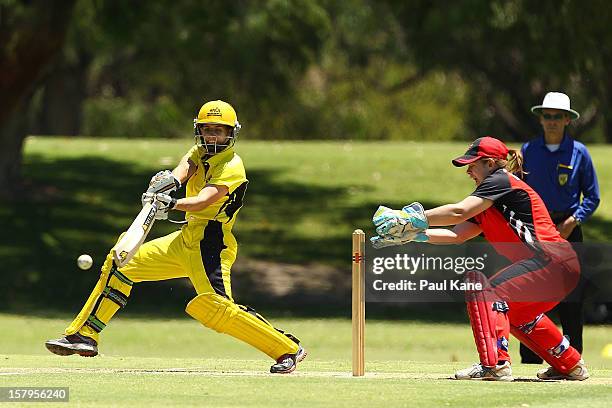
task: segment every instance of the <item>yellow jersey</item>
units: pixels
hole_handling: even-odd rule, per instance
[[[207,184],[227,186],[229,192],[218,201],[199,211],[186,212],[185,219],[189,222],[214,220],[230,226],[234,224],[236,216],[242,205],[248,182],[242,159],[230,148],[218,154],[208,157],[204,156],[202,150],[195,145],[189,152],[189,159],[197,165],[197,170],[189,179],[186,186],[186,197],[197,196]]]

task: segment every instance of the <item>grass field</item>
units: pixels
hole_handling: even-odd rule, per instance
[[[370,216],[380,203],[397,207],[417,199],[430,206],[459,200],[471,192],[474,186],[462,169],[453,168],[448,161],[465,150],[466,143],[366,142],[261,142],[240,140],[237,149],[245,163],[250,184],[235,230],[240,244],[239,260],[252,259],[300,265],[317,263],[339,268],[346,267],[346,254],[350,252],[350,234],[356,227],[372,233]],[[193,142],[190,138],[179,140],[130,140],[87,138],[29,137],[25,143],[24,174],[33,184],[37,199],[0,204],[0,223],[4,231],[0,253],[5,269],[20,272],[11,276],[9,296],[0,299],[0,311],[11,304],[56,298],[51,289],[55,280],[71,281],[71,289],[82,292],[93,284],[85,278],[74,277],[76,256],[89,252],[99,264],[118,236],[129,224],[140,208],[140,196],[152,174],[161,169],[173,167]],[[602,203],[595,216],[584,228],[588,240],[612,242],[612,173],[612,146],[590,146],[602,190]],[[161,236],[177,228],[174,224],[158,222],[150,237]],[[27,293],[37,293],[35,298],[27,298]]]
[[[204,328],[188,318],[166,320],[138,318],[118,318],[105,330],[100,356],[95,358],[61,357],[49,354],[42,344],[44,340],[61,332],[70,317],[44,318],[0,314],[0,326],[4,330],[0,340],[0,385],[5,386],[69,386],[71,403],[81,406],[149,406],[271,407],[280,406],[311,407],[359,406],[378,407],[412,406],[427,407],[453,406],[530,407],[609,407],[612,382],[612,360],[603,358],[599,351],[612,337],[612,327],[587,327],[585,335],[585,353],[593,378],[583,382],[528,382],[539,366],[514,365],[514,375],[524,380],[512,383],[461,382],[448,379],[453,372],[472,363],[476,355],[468,324],[437,324],[417,322],[367,321],[366,378],[350,377],[350,321],[341,319],[275,319],[275,323],[301,337],[310,354],[294,374],[283,376],[267,374],[270,361],[264,356],[237,341]],[[513,342],[511,347],[515,353],[518,345]]]
[[[71,402],[80,406],[206,406],[216,407],[277,406],[331,407],[354,406],[383,407],[406,406],[435,407],[445,406],[540,407],[572,406],[609,407],[612,384],[612,360],[603,357],[600,350],[612,340],[612,326],[588,326],[585,333],[585,357],[594,378],[584,382],[530,382],[539,367],[514,364],[514,375],[526,380],[512,383],[461,382],[448,379],[455,371],[472,363],[476,356],[470,329],[465,318],[461,321],[463,305],[448,319],[448,311],[427,310],[415,321],[367,320],[366,378],[350,377],[350,319],[287,317],[284,308],[271,307],[284,317],[272,321],[301,338],[311,354],[295,373],[284,377],[267,374],[271,360],[228,337],[214,333],[185,316],[169,318],[162,305],[176,310],[190,298],[182,293],[172,298],[172,287],[156,296],[135,287],[128,309],[105,330],[99,358],[51,356],[42,345],[45,339],[58,336],[72,317],[49,310],[78,310],[97,277],[95,272],[76,271],[75,260],[80,253],[90,253],[98,263],[140,208],[140,195],[152,174],[163,168],[171,168],[191,145],[191,139],[169,141],[30,137],[25,147],[24,172],[33,185],[33,199],[0,204],[0,223],[3,229],[0,257],[5,279],[0,281],[0,311],[13,311],[0,315],[0,386],[70,386]],[[323,264],[348,271],[349,235],[357,227],[370,232],[370,216],[380,203],[396,207],[417,199],[428,206],[459,200],[474,188],[462,170],[452,168],[448,160],[465,150],[465,143],[385,143],[261,142],[239,141],[238,150],[244,160],[250,182],[246,202],[235,229],[241,244],[239,257],[285,265]],[[612,240],[612,146],[590,147],[598,171],[603,200],[596,217],[587,224],[586,233],[590,240],[608,241]],[[349,310],[331,313],[326,304],[338,282],[327,282],[330,291],[321,293],[320,304],[300,314],[348,316]],[[151,237],[163,235],[176,227],[162,222],[156,224]],[[140,302],[153,316],[133,313]],[[261,284],[259,276],[241,276],[254,284]],[[518,344],[510,342],[516,362]],[[308,279],[325,279],[325,274],[312,275]],[[285,298],[275,304],[291,307]]]

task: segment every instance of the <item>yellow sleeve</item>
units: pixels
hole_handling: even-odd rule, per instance
[[[215,168],[211,178],[208,182],[208,184],[221,185],[227,186],[230,193],[231,193],[242,184],[247,181],[246,174],[242,160],[236,153],[233,158],[222,166]]]
[[[188,152],[187,154],[190,160],[194,163],[199,166],[200,164],[201,154],[200,150],[197,145],[194,145]]]

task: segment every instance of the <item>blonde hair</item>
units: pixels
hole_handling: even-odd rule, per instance
[[[524,160],[522,155],[520,151],[513,149],[509,149],[508,156],[508,160],[502,159],[492,159],[499,168],[505,168],[509,172],[513,174],[522,179],[523,179],[526,173],[523,168]]]

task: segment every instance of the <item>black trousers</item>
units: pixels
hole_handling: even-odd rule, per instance
[[[550,313],[558,313],[564,335],[569,337],[570,343],[578,352],[582,354],[583,346],[583,327],[584,323],[583,314],[583,309],[585,290],[585,282],[581,273],[581,278],[575,289],[561,302]],[[520,350],[521,362],[525,364],[540,364],[544,361],[528,348],[521,343]],[[583,242],[583,236],[581,226],[577,226],[567,239],[571,243],[579,243]],[[569,217],[569,215],[559,215],[551,214],[552,221],[558,224]],[[580,252],[577,247],[577,251],[580,261]]]

